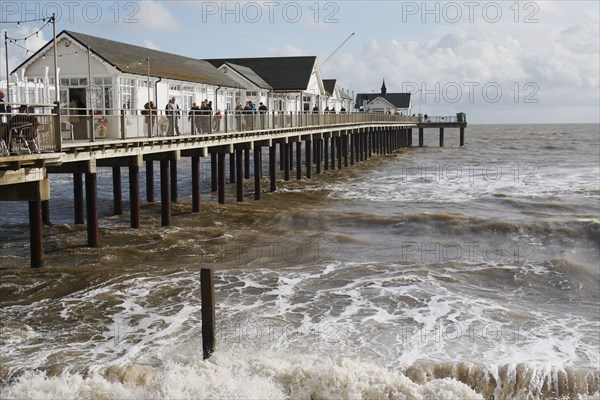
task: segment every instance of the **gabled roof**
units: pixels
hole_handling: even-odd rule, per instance
[[[379,97],[383,98],[388,102],[392,104],[396,108],[410,108],[410,103],[411,93],[388,93],[384,95],[380,93],[358,93],[356,99],[355,108],[360,108],[363,104],[364,99],[369,103],[375,99]]]
[[[251,68],[237,64],[229,62],[224,64],[228,66],[228,67],[232,69],[238,73],[258,87],[264,89],[272,89],[272,86],[266,82],[257,74]]]
[[[294,57],[274,57],[252,58],[236,58],[210,59],[206,60],[214,66],[219,67],[225,63],[231,63],[247,67],[251,69],[275,90],[280,91],[301,91],[307,89],[316,61],[316,56],[298,56]]]
[[[336,79],[323,79],[323,85],[326,92],[326,94],[331,95],[335,94],[334,93],[336,83]]]
[[[122,72],[146,76],[147,68],[146,57],[149,56],[150,76],[209,84],[219,86],[235,87],[240,85],[206,61],[191,58],[106,39],[70,31],[64,29],[58,36],[67,35],[86,49],[89,46],[93,54]],[[47,46],[48,44],[15,69],[18,70]]]

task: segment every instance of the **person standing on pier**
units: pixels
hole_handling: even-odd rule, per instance
[[[167,136],[175,136],[175,130],[178,136],[180,132],[178,124],[178,119],[181,112],[178,105],[176,103],[176,97],[172,97],[166,107],[166,112],[169,124],[168,129]]]
[[[266,128],[265,127],[265,115],[267,111],[267,107],[261,101],[259,104],[258,110],[260,114],[261,128],[262,129]]]

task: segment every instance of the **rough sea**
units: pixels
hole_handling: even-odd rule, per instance
[[[160,203],[142,203],[142,229],[129,229],[127,191],[123,192],[125,215],[113,216],[111,170],[98,170],[101,247],[87,248],[86,225],[73,225],[72,176],[52,175],[51,227],[45,228],[45,269],[30,269],[26,203],[0,203],[0,399],[225,399],[595,399],[600,397],[600,134],[599,125],[563,125],[468,125],[465,147],[458,147],[458,130],[446,129],[445,147],[439,148],[436,129],[425,130],[425,147],[404,149],[340,170],[328,170],[310,179],[278,181],[278,191],[268,194],[266,162],[262,201],[253,201],[253,179],[246,181],[244,203],[235,202],[235,185],[229,185],[226,205],[217,204],[216,194],[210,193],[209,159],[202,159],[202,212],[191,214],[190,163],[184,158],[179,163],[179,202],[172,205],[172,227],[160,227]],[[216,267],[217,350],[209,360],[202,360],[200,268]],[[123,188],[127,188],[127,172],[123,169]],[[155,191],[159,199],[157,164]]]

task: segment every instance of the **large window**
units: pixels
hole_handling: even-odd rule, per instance
[[[120,104],[121,108],[129,110],[137,108],[137,100],[135,94],[135,80],[126,78],[120,78],[120,89],[121,99]]]

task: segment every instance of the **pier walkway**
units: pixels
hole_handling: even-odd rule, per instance
[[[131,228],[140,228],[140,167],[145,165],[147,202],[154,202],[154,161],[159,162],[160,180],[161,224],[166,227],[171,224],[170,203],[177,202],[177,161],[184,157],[191,159],[192,212],[200,211],[200,158],[210,157],[211,191],[218,193],[218,203],[225,203],[226,173],[226,155],[229,159],[229,183],[236,183],[236,202],[244,201],[243,180],[251,178],[251,160],[253,165],[254,199],[260,200],[262,192],[263,164],[262,159],[264,146],[268,149],[269,191],[277,191],[277,163],[285,181],[290,180],[293,169],[297,179],[310,178],[313,172],[320,174],[322,170],[342,168],[367,160],[374,154],[388,154],[399,148],[412,146],[412,128],[419,128],[419,145],[423,147],[423,130],[429,127],[440,128],[440,145],[443,146],[443,127],[460,127],[460,146],[464,145],[464,129],[467,123],[459,123],[449,117],[430,117],[449,120],[443,121],[419,122],[419,118],[399,115],[358,113],[342,114],[328,114],[268,112],[226,113],[220,116],[213,113],[189,115],[188,109],[172,116],[156,110],[149,116],[145,110],[61,110],[48,105],[33,105],[38,108],[38,113],[6,116],[0,126],[0,201],[29,201],[31,267],[43,267],[43,224],[49,224],[50,173],[73,173],[74,224],[87,223],[88,247],[99,246],[99,233],[96,184],[98,168],[112,168],[115,214],[122,214],[121,187],[121,168],[128,168]]]

